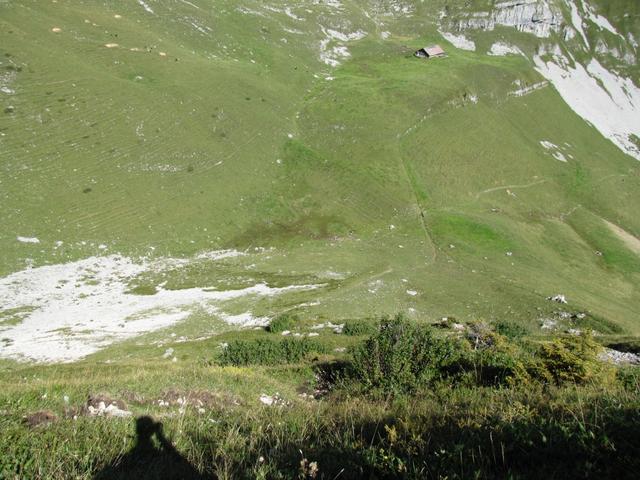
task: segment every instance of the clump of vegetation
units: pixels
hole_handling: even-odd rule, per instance
[[[370,321],[364,320],[350,320],[345,322],[342,333],[348,336],[361,336],[370,335],[375,333],[377,329],[375,323]]]
[[[528,330],[521,325],[513,322],[501,320],[496,322],[494,326],[496,332],[512,340],[516,340],[522,338],[528,334]]]
[[[295,363],[302,361],[306,356],[313,352],[318,353],[322,353],[326,350],[320,343],[304,338],[306,339],[285,339],[277,341],[266,339],[259,339],[247,341],[240,340],[232,342],[225,347],[219,361],[223,365],[243,366],[252,365],[277,365]]]
[[[636,366],[625,366],[627,367],[620,368],[617,372],[616,378],[621,386],[630,392],[640,393],[640,369]]]
[[[553,382],[560,384],[565,383],[584,383],[595,379],[607,370],[598,359],[598,354],[602,348],[593,338],[589,331],[580,335],[554,339],[541,345],[537,354]]]
[[[419,387],[441,378],[446,368],[456,361],[460,354],[460,349],[453,340],[435,337],[431,327],[407,321],[401,314],[392,319],[384,318],[380,323],[378,332],[353,350],[353,375],[366,389],[373,388],[388,392],[405,393],[413,392]]]
[[[496,386],[501,385],[512,385],[516,383],[528,383],[531,377],[530,373],[532,360],[524,351],[506,337],[490,329],[485,323],[471,324],[467,338],[471,349],[461,356],[461,360],[457,369],[474,385]]]
[[[154,295],[158,292],[157,288],[153,285],[137,285],[130,289],[128,293],[135,295]]]
[[[353,349],[351,362],[352,380],[362,388],[398,393],[407,393],[430,386],[439,381],[471,387],[486,386],[508,386],[560,384],[567,383],[579,384],[595,380],[608,382],[611,378],[611,371],[597,358],[601,347],[588,332],[578,336],[558,338],[537,347],[516,342],[481,322],[470,324],[464,340],[438,335],[432,327],[407,321],[404,317],[398,316],[393,319],[382,319],[377,332]],[[525,330],[513,324],[502,324],[500,330],[520,340]]]
[[[296,314],[283,313],[272,320],[267,328],[268,331],[272,333],[280,333],[284,331],[291,330],[299,322],[299,318]]]

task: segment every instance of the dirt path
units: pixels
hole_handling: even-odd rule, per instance
[[[547,179],[542,179],[528,184],[522,185],[508,185],[490,188],[480,192],[475,195],[477,200],[481,195],[493,192],[502,190],[515,189],[529,188],[543,183],[547,182]]]
[[[620,227],[604,219],[603,220],[604,222],[611,231],[613,233],[632,251],[636,254],[640,256],[640,239],[636,237]]]

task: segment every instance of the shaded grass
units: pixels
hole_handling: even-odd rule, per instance
[[[167,436],[181,454],[198,470],[224,478],[297,478],[301,473],[300,462],[303,458],[319,463],[320,478],[334,478],[337,474],[347,478],[466,478],[477,476],[484,478],[551,478],[597,476],[631,478],[638,465],[636,450],[640,447],[637,391],[608,390],[604,392],[597,385],[559,390],[443,390],[424,392],[414,399],[402,398],[390,403],[383,400],[333,397],[319,403],[301,403],[296,406],[231,410],[227,408],[206,414],[214,423],[193,413],[162,417]],[[114,460],[124,455],[134,446],[131,421],[94,419],[62,420],[32,435],[16,417],[1,419],[4,434],[0,444],[1,471],[6,477],[16,473],[32,478],[91,478]],[[46,444],[48,455],[32,455]]]
[[[582,385],[565,382],[559,385],[517,377],[511,382],[486,382],[495,366],[513,367],[519,352],[479,324],[470,330],[472,343],[482,347],[469,353],[477,360],[460,364],[478,377],[460,381],[431,374],[428,382],[412,382],[413,395],[388,395],[384,390],[364,388],[350,377],[351,365],[333,354],[311,361],[301,356],[289,360],[284,349],[269,357],[276,366],[222,367],[189,357],[179,362],[129,359],[113,364],[86,361],[71,365],[30,366],[3,362],[0,401],[0,478],[125,478],[128,471],[143,479],[162,478],[173,468],[187,470],[205,478],[309,478],[312,463],[318,467],[318,478],[570,478],[594,476],[632,478],[640,464],[635,451],[640,447],[640,386],[636,369],[619,369],[616,381],[586,376]],[[139,455],[140,432],[135,434],[132,419],[91,418],[79,413],[88,395],[99,393],[124,401],[135,417],[151,416],[164,424],[162,435],[151,442],[149,455]],[[402,373],[401,359],[392,366],[387,356],[411,355],[417,327],[396,320],[405,337],[382,324],[377,349],[381,363],[389,363],[391,374]],[[277,347],[290,340],[276,341],[265,331],[247,331],[237,345],[249,346],[252,353],[266,341]],[[23,416],[42,409],[58,416],[57,421],[31,429],[24,423]],[[319,337],[317,341],[332,344],[337,336],[353,342],[357,337],[334,335]],[[450,371],[450,362],[429,361],[427,367]],[[259,399],[262,394],[278,399],[273,406],[263,405]],[[396,339],[403,345],[383,345],[381,339]],[[444,341],[429,336],[429,345]]]

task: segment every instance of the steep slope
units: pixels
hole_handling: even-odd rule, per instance
[[[605,333],[638,333],[640,258],[628,241],[640,238],[640,200],[638,52],[639,12],[635,2],[523,0],[518,2],[398,1],[151,1],[141,2],[0,2],[1,59],[0,177],[3,229],[0,235],[0,305],[0,335],[7,346],[0,356],[30,355],[19,344],[38,319],[61,309],[69,314],[41,334],[70,346],[69,338],[89,338],[93,351],[126,336],[86,323],[81,294],[70,300],[61,293],[68,282],[88,291],[102,284],[115,293],[103,302],[129,305],[114,314],[114,327],[147,317],[157,329],[181,322],[173,331],[198,337],[224,328],[220,320],[254,324],[279,311],[294,310],[307,318],[332,320],[406,310],[416,317],[507,318],[523,323],[534,333],[558,319],[558,311],[588,314],[583,324]],[[232,291],[264,284],[270,287],[305,286],[273,296],[255,294],[212,302],[206,290]],[[440,42],[448,57],[424,61],[412,56],[417,47]],[[184,302],[167,301],[176,290],[198,293]],[[545,298],[564,293],[571,303],[561,308]],[[69,263],[74,267],[53,271],[42,266]]]

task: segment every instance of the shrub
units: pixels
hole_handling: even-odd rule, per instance
[[[621,368],[617,372],[617,378],[620,383],[624,389],[630,392],[640,392],[640,369],[636,366],[626,366]]]
[[[362,320],[353,320],[345,322],[342,333],[349,336],[358,336],[371,335],[376,332],[376,325],[370,321]]]
[[[602,347],[594,341],[589,331],[577,336],[558,338],[541,345],[537,355],[555,383],[560,384],[567,382],[578,383],[584,383],[594,378],[603,371],[603,366],[597,357]]]
[[[443,375],[445,367],[454,362],[460,354],[459,347],[453,341],[435,337],[430,326],[408,322],[401,314],[392,319],[384,318],[380,322],[378,332],[353,350],[353,376],[363,387],[379,389],[386,392],[407,393],[414,391],[419,387],[431,383]]]
[[[296,315],[292,315],[287,313],[283,313],[272,320],[267,328],[268,331],[272,333],[280,333],[287,330],[291,330],[296,324],[299,321],[299,317]]]
[[[529,359],[517,344],[510,342],[508,338],[492,330],[484,323],[479,322],[470,324],[467,339],[471,348],[466,351],[458,366],[458,370],[471,376],[474,384],[479,385],[510,385],[528,383],[530,379],[529,370]]]
[[[498,351],[491,349],[485,349],[472,352],[468,355],[466,364],[463,365],[461,370],[469,373],[474,385],[492,386],[503,385],[512,385],[519,379],[526,377],[525,373],[526,371],[520,362],[513,356],[505,352]]]
[[[249,365],[277,365],[298,362],[302,360],[310,353],[314,352],[321,353],[325,350],[323,346],[309,339],[286,339],[278,341],[263,339],[248,341],[235,341],[230,343],[224,350],[220,358],[220,363],[223,365],[244,366]]]
[[[501,320],[495,323],[495,331],[499,334],[513,340],[519,339],[527,335],[528,331],[522,326],[516,323]]]

